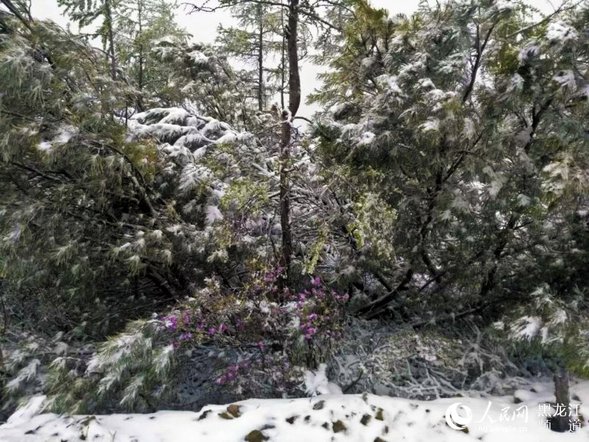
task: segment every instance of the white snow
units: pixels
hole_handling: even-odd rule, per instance
[[[230,131],[229,131],[217,139],[215,142],[217,144],[233,143],[238,140],[238,134],[234,132]]]
[[[306,393],[312,396],[324,394],[342,394],[341,388],[335,384],[328,381],[326,373],[327,368],[326,364],[320,364],[317,371],[313,371],[307,370],[304,375],[304,380],[306,389]]]
[[[512,333],[515,339],[529,340],[532,339],[538,335],[542,328],[543,322],[541,318],[534,316],[523,316],[514,324],[512,328]]]
[[[527,61],[528,59],[536,57],[540,54],[540,46],[536,44],[531,44],[521,49],[518,58],[521,64]]]
[[[429,90],[436,89],[436,87],[432,80],[429,78],[422,78],[417,81],[417,83],[419,86],[421,88]]]
[[[187,119],[192,115],[184,109],[180,108],[168,108],[167,110],[169,111],[167,115],[158,122],[164,124],[171,124],[180,125],[184,124]]]
[[[183,169],[181,173],[179,182],[179,186],[181,190],[189,190],[197,188],[200,184],[205,182],[209,180],[213,177],[213,173],[207,168],[205,166],[189,163]]]
[[[74,136],[75,136],[78,131],[74,126],[68,125],[62,125],[60,128],[58,133],[54,141],[57,143],[61,144],[65,144]]]
[[[223,220],[223,216],[221,212],[218,207],[213,205],[210,205],[206,207],[206,223],[207,225],[211,225],[215,223],[215,221],[219,220]]]
[[[518,74],[514,74],[511,78],[510,84],[508,88],[508,92],[519,91],[523,90],[524,85],[525,81],[522,76]]]
[[[440,121],[435,118],[431,118],[427,120],[427,121],[420,125],[420,129],[424,132],[437,131],[439,131]]]
[[[463,136],[467,139],[473,139],[475,135],[476,131],[475,122],[474,124],[473,120],[467,117],[464,120]]]
[[[514,6],[512,2],[508,0],[499,0],[494,3],[494,5],[495,9],[499,12],[509,11],[512,10]]]
[[[571,385],[571,394],[580,400],[572,402],[572,409],[579,412],[578,418],[585,421],[585,426],[574,432],[560,433],[552,432],[546,427],[547,413],[555,411],[547,402],[553,401],[550,383],[535,385],[527,390],[517,390],[513,396],[493,397],[463,397],[421,401],[369,395],[323,395],[311,398],[289,399],[248,400],[228,405],[212,405],[203,407],[199,412],[177,411],[160,411],[150,414],[121,414],[89,416],[61,416],[54,414],[38,414],[44,397],[37,397],[0,427],[0,439],[4,442],[68,441],[161,442],[203,441],[230,442],[249,440],[265,440],[285,442],[311,441],[315,442],[342,441],[475,442],[481,441],[488,442],[573,442],[589,440],[589,427],[585,416],[589,415],[589,380]]]
[[[230,130],[230,126],[223,122],[221,122],[215,119],[211,119],[202,129],[202,134],[206,135],[204,136],[209,136],[209,134],[219,131],[225,132],[224,131]]]
[[[563,87],[566,87],[573,90],[576,89],[576,81],[574,73],[572,70],[566,70],[559,73],[552,78]]]
[[[205,155],[207,151],[207,147],[206,146],[196,149],[193,153],[193,157],[195,161],[197,161],[203,157]]]
[[[202,51],[197,50],[193,50],[193,51],[189,53],[189,57],[197,64],[201,64],[203,65],[208,63],[209,59]]]
[[[47,141],[42,141],[37,146],[39,150],[47,152],[47,151],[51,150],[52,146],[51,142]]]
[[[441,101],[448,97],[447,96],[447,95],[443,90],[435,88],[437,89],[432,89],[428,91],[424,94],[427,100],[431,102],[436,102]]]
[[[340,103],[332,105],[328,110],[328,114],[329,113],[333,115],[338,113],[345,109],[346,105],[347,104],[341,103]]]
[[[546,37],[551,41],[565,42],[569,40],[576,40],[578,36],[576,31],[574,29],[563,23],[551,23],[548,27]]]
[[[359,146],[363,145],[367,145],[371,144],[374,140],[376,135],[372,132],[368,131],[362,134],[359,139],[358,144]]]
[[[31,398],[27,404],[20,408],[13,414],[8,418],[6,425],[17,425],[25,423],[42,412],[46,396],[36,396]],[[3,427],[5,426],[0,426],[0,431]]]
[[[531,198],[528,196],[524,194],[518,194],[517,199],[518,205],[522,207],[526,207],[530,205],[531,201]]]
[[[26,366],[19,371],[17,376],[7,383],[5,387],[7,391],[17,391],[21,386],[23,384],[35,378],[37,374],[39,366],[41,365],[41,362],[35,358],[30,361]]]
[[[160,140],[177,139],[184,135],[196,133],[196,129],[192,127],[183,126],[165,123],[156,123],[158,124],[146,125],[138,125],[130,128],[132,129],[137,137],[152,136]]]
[[[388,90],[394,94],[402,95],[403,91],[398,83],[398,77],[385,74],[383,74],[376,79],[377,83],[382,86],[388,88]]]

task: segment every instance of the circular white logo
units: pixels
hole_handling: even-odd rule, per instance
[[[449,427],[455,430],[461,431],[465,429],[468,424],[472,421],[472,410],[467,406],[459,402],[450,405],[447,409],[445,415],[446,422]]]

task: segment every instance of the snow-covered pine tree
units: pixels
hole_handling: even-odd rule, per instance
[[[319,130],[322,156],[333,165],[333,173],[355,187],[349,198],[358,201],[364,192],[375,192],[383,205],[396,213],[394,236],[382,235],[396,252],[391,260],[379,259],[368,249],[369,261],[378,262],[384,276],[382,294],[359,309],[359,313],[368,317],[399,315],[417,326],[484,313],[485,320],[498,319],[522,305],[525,312],[539,283],[546,283],[570,319],[582,311],[588,296],[585,285],[578,278],[586,260],[586,251],[574,244],[585,244],[587,232],[584,227],[588,166],[586,122],[588,108],[588,41],[586,37],[588,6],[580,3],[541,20],[524,2],[451,1],[431,6],[424,2],[415,15],[390,17],[360,1],[355,20],[349,25],[344,53],[335,57],[324,89],[316,97],[330,108]],[[578,340],[587,332],[583,321],[568,322]],[[574,292],[578,302],[566,301]],[[559,266],[553,273],[545,267]]]
[[[202,231],[210,214],[205,204],[213,189],[206,185],[208,172],[195,162],[192,151],[202,155],[209,145],[227,145],[244,142],[241,135],[224,123],[179,109],[154,111],[125,122],[116,117],[129,93],[128,84],[111,79],[99,53],[75,37],[50,23],[30,22],[27,28],[15,18],[8,17],[3,23],[7,29],[23,31],[19,36],[8,33],[1,35],[0,50],[3,98],[0,104],[1,152],[1,177],[5,191],[1,203],[1,219],[3,270],[7,283],[18,296],[11,305],[37,316],[29,318],[51,334],[58,330],[102,336],[124,325],[125,321],[186,294],[185,290],[198,279],[189,275],[207,268],[207,235]],[[201,245],[197,248],[181,238],[186,235]]]

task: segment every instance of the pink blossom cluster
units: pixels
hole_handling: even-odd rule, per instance
[[[261,366],[268,370],[274,370],[273,376],[282,371],[287,372],[293,365],[290,360],[290,354],[296,346],[296,342],[302,337],[311,352],[317,339],[330,339],[338,335],[343,316],[343,309],[349,295],[339,293],[324,284],[319,276],[312,277],[305,288],[299,290],[279,289],[279,279],[284,272],[280,266],[257,276],[240,290],[231,291],[216,286],[194,304],[162,318],[163,327],[170,335],[175,348],[185,345],[214,343],[217,347],[247,348],[250,356],[240,363],[229,365],[215,381],[221,385],[238,382],[251,367]]]

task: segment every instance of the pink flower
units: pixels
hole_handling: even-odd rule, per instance
[[[165,328],[169,331],[176,331],[177,327],[177,317],[171,315],[164,318],[164,324]]]
[[[318,332],[317,328],[313,327],[308,324],[306,324],[303,327],[302,326],[304,338],[307,340],[311,340],[314,335]]]
[[[222,385],[226,383],[227,381],[227,379],[225,375],[223,375],[221,376],[215,380],[215,383],[219,385]]]
[[[186,333],[182,333],[179,337],[179,340],[182,341],[186,341],[191,339],[192,337],[192,333],[188,332],[184,332]]]

